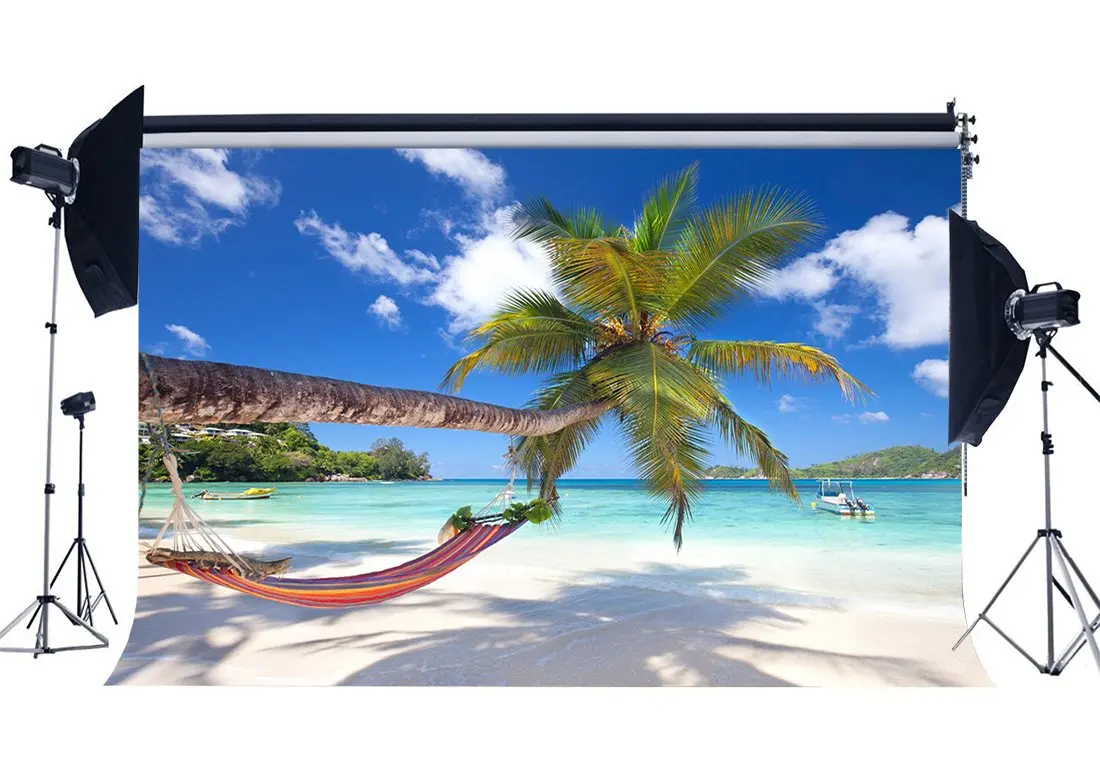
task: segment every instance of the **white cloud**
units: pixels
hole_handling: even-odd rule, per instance
[[[513,239],[511,221],[513,205],[498,205],[505,190],[505,170],[474,150],[398,150],[405,159],[422,163],[430,172],[452,179],[466,190],[472,202],[457,222],[455,216],[428,209],[421,213],[426,222],[436,225],[458,250],[443,259],[413,248],[397,253],[380,233],[351,233],[335,223],[326,222],[314,211],[300,215],[295,224],[300,233],[317,238],[326,251],[351,271],[361,272],[414,290],[425,304],[441,308],[449,314],[446,329],[440,333],[450,348],[458,348],[453,337],[479,324],[499,308],[507,295],[519,289],[555,291],[547,255],[542,245]]]
[[[486,200],[500,197],[504,191],[506,175],[504,168],[490,161],[482,152],[470,149],[398,149],[398,154],[412,162],[420,161],[432,174],[444,176],[454,181],[470,195]]]
[[[828,242],[823,250],[804,257],[779,271],[762,293],[775,298],[799,298],[810,300],[821,296],[844,278],[850,279],[855,288],[871,291],[878,304],[879,316],[886,328],[874,341],[895,348],[914,348],[947,343],[949,286],[948,225],[946,217],[928,216],[914,226],[904,217],[891,211],[872,217],[862,228],[843,232]]]
[[[425,209],[420,212],[425,226],[429,225],[439,229],[445,237],[450,237],[452,233],[458,225],[455,220],[446,214],[436,210],[428,209]]]
[[[294,224],[303,235],[316,237],[325,251],[351,271],[365,273],[383,281],[390,281],[406,287],[423,286],[423,302],[444,309],[449,315],[448,332],[456,334],[478,325],[499,308],[505,296],[519,288],[554,291],[546,250],[538,244],[514,240],[511,233],[511,206],[481,210],[464,232],[454,231],[451,237],[459,252],[440,261],[435,256],[414,249],[398,254],[379,233],[349,233],[338,224],[325,222],[315,211],[302,214]]]
[[[401,324],[401,316],[399,307],[393,299],[385,295],[381,295],[369,306],[369,312],[377,317],[379,321],[386,325],[392,329],[397,329]]]
[[[145,231],[160,241],[175,245],[197,245],[205,235],[217,236],[227,228],[244,222],[250,207],[258,205],[275,205],[282,189],[277,181],[250,172],[240,173],[229,168],[230,151],[223,149],[194,149],[190,150],[144,150],[141,155],[142,195],[139,201],[139,221]]]
[[[927,359],[917,364],[913,371],[912,376],[921,386],[938,396],[944,398],[948,398],[948,384],[949,376],[947,360]]]
[[[760,287],[761,295],[774,298],[790,298],[813,299],[828,293],[840,279],[821,254],[817,253],[803,257],[778,270]]]
[[[394,251],[384,237],[374,232],[353,234],[346,231],[338,224],[330,224],[323,221],[314,210],[307,214],[303,214],[293,223],[301,234],[318,238],[323,248],[334,258],[353,272],[362,272],[383,280],[393,281],[403,286],[430,282],[436,279],[439,262],[432,257],[419,251],[406,251],[404,258]]]
[[[203,337],[187,327],[182,325],[170,324],[165,326],[168,331],[172,333],[184,343],[184,351],[191,356],[204,356],[210,347],[208,343]]]
[[[437,333],[443,343],[449,350],[462,354],[466,353],[464,346],[460,343],[460,338],[444,329],[440,328]]]
[[[433,255],[425,253],[416,249],[410,249],[405,251],[405,255],[414,262],[422,265],[437,272],[440,268],[440,264],[437,258]]]
[[[842,337],[847,331],[860,311],[859,307],[851,305],[845,305],[817,302],[812,305],[817,315],[814,326],[814,331],[826,337],[833,339]]]
[[[888,422],[890,418],[885,412],[880,411],[876,412],[864,412],[858,415],[846,414],[836,415],[832,416],[832,420],[843,424],[847,424],[856,419],[863,424]]]
[[[545,250],[538,244],[513,239],[510,233],[511,207],[503,207],[482,214],[478,230],[472,234],[456,234],[454,238],[460,254],[446,259],[436,287],[428,298],[428,302],[446,309],[452,315],[448,328],[453,334],[479,325],[498,308],[506,295],[518,289],[536,289],[553,292],[551,273]]]
[[[783,394],[779,399],[777,403],[778,409],[780,413],[791,413],[803,410],[804,408],[801,400],[789,394]]]

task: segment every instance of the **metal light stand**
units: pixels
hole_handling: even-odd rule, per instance
[[[118,620],[102,583],[83,534],[83,498],[85,494],[85,487],[83,479],[83,462],[85,415],[80,414],[75,416],[79,423],[78,488],[78,528],[77,535],[50,583],[51,590],[56,583],[70,557],[76,552],[77,589],[76,594],[77,604],[76,615],[94,626],[93,612],[100,602],[105,602],[112,619],[117,626]],[[88,574],[89,565],[99,592],[93,599],[91,595],[92,584]],[[33,624],[35,619],[33,615],[26,628]]]
[[[1100,652],[1094,634],[1100,627],[1100,613],[1092,622],[1088,620],[1073,580],[1074,575],[1078,578],[1091,599],[1100,609],[1100,599],[1064,546],[1061,531],[1052,528],[1050,456],[1054,453],[1048,421],[1048,390],[1054,384],[1047,380],[1047,353],[1052,354],[1099,403],[1100,395],[1050,344],[1057,330],[1047,330],[1034,332],[1038,344],[1042,370],[1043,428],[1041,438],[1043,446],[1045,487],[1045,523],[999,589],[951,650],[957,649],[981,621],[985,622],[1043,674],[1060,675],[1068,664],[1087,643],[1100,669]],[[1044,543],[1045,563],[1047,629],[1047,655],[1045,664],[1041,664],[990,619],[987,614],[1040,541]],[[1055,658],[1054,601],[1055,588],[1074,610],[1081,624],[1081,629],[1074,640],[1059,657]],[[1053,574],[1053,560],[1057,560],[1064,578],[1064,586]]]
[[[50,523],[51,497],[56,490],[51,480],[52,424],[53,406],[57,297],[61,234],[61,211],[64,205],[64,198],[50,195],[55,210],[49,221],[55,232],[51,318],[46,324],[50,335],[46,460],[46,473],[44,517],[44,540],[42,593],[17,617],[0,631],[0,641],[29,616],[40,614],[34,647],[0,647],[0,652],[31,653],[36,659],[39,655],[67,651],[106,648],[109,644],[108,639],[71,611],[52,594],[49,571]],[[57,608],[70,622],[83,628],[98,640],[99,644],[59,647],[51,647],[49,641],[49,614],[51,606]]]

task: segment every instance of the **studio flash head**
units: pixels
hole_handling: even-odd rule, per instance
[[[96,405],[94,394],[90,391],[75,394],[61,401],[61,410],[64,415],[74,417],[82,417],[86,414],[95,411]]]
[[[36,148],[18,147],[11,152],[12,166],[12,174],[11,181],[36,188],[71,203],[75,198],[79,177],[79,166],[75,159],[71,160],[65,158],[60,150],[40,143]]]
[[[1078,305],[1080,294],[1076,291],[1063,289],[1059,283],[1053,282],[1034,286],[1029,292],[1022,289],[1016,291],[1011,294],[1005,304],[1005,318],[1010,328],[1020,340],[1025,340],[1036,331],[1051,330],[1080,324]],[[1047,285],[1052,285],[1055,289],[1039,291]]]

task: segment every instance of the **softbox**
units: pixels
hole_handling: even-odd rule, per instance
[[[948,415],[949,443],[963,443],[978,447],[987,430],[1004,408],[1023,369],[1029,351],[1030,339],[1020,341],[1009,327],[1005,315],[1005,304],[1013,292],[1028,288],[1025,272],[1003,245],[973,222],[951,212],[949,222],[950,244],[949,410]]]
[[[105,116],[83,131],[70,146],[68,157],[79,162],[79,182],[74,202],[65,208],[65,236],[71,262],[78,282],[96,317],[135,305],[138,297],[138,260],[140,155],[143,139],[143,88],[138,88],[118,104]]]

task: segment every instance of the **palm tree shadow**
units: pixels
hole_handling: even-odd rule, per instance
[[[679,685],[750,686],[788,686],[796,684],[765,671],[754,660],[794,654],[818,668],[855,674],[873,673],[893,684],[949,685],[948,678],[906,658],[856,655],[805,646],[780,645],[737,635],[737,630],[751,624],[780,629],[798,629],[805,621],[795,613],[780,610],[775,601],[781,601],[787,609],[837,607],[838,601],[746,584],[746,572],[734,567],[690,568],[654,563],[636,571],[596,572],[548,600],[527,600],[485,596],[475,597],[480,611],[505,617],[505,624],[402,636],[381,644],[377,633],[364,640],[346,636],[340,646],[364,646],[385,656],[342,680],[341,685],[652,686]],[[301,642],[289,648],[304,655],[319,643]]]
[[[605,571],[586,574],[548,598],[534,599],[428,590],[376,607],[342,611],[301,609],[229,593],[197,582],[188,584],[188,592],[139,598],[133,633],[109,684],[134,681],[164,658],[187,663],[176,683],[199,684],[218,682],[213,672],[245,647],[256,632],[308,622],[332,626],[353,619],[362,632],[317,636],[251,651],[241,657],[259,657],[267,668],[259,675],[254,667],[243,682],[273,680],[301,682],[276,672],[279,663],[321,655],[335,656],[346,675],[334,681],[341,685],[523,685],[528,686],[795,685],[767,671],[768,660],[794,656],[814,669],[854,675],[873,675],[894,684],[950,685],[951,679],[915,661],[898,657],[857,655],[820,648],[772,643],[747,633],[746,627],[794,631],[805,625],[798,608],[835,607],[836,600],[798,595],[748,583],[745,571],[732,566],[690,569],[653,563],[636,571]],[[446,628],[446,615],[474,612],[484,624]],[[293,655],[263,660],[264,652]]]
[[[246,645],[256,630],[313,621],[334,625],[355,610],[319,610],[282,605],[223,590],[202,582],[187,582],[185,591],[137,597],[134,621],[129,638],[118,665],[106,683],[112,685],[125,682],[164,659],[194,663],[193,673],[180,683],[193,684],[214,683],[209,679],[211,670]],[[420,542],[366,539],[346,541],[317,541],[267,547],[263,553],[267,556],[288,555],[293,557],[292,571],[307,573],[317,567],[359,564],[364,556],[379,556],[379,569],[406,559],[425,548]],[[143,562],[139,569],[139,579],[174,578],[179,574]],[[416,601],[403,601],[403,606],[415,607]],[[218,628],[217,635],[211,636],[211,628]]]

